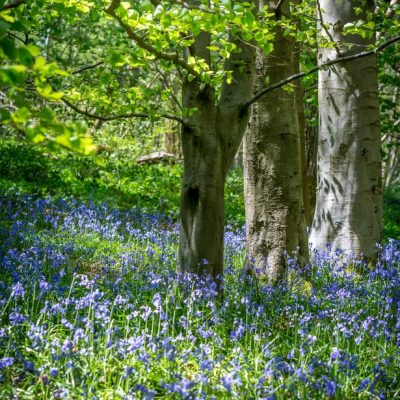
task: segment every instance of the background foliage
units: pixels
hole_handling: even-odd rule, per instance
[[[117,151],[108,150],[89,156],[83,156],[65,151],[53,153],[39,147],[32,147],[29,143],[19,142],[12,138],[0,142],[0,188],[3,193],[33,194],[41,197],[50,195],[61,198],[71,197],[85,201],[89,200],[99,204],[103,202],[125,209],[141,209],[146,212],[157,213],[178,217],[182,167],[181,163],[169,165],[160,164],[150,165],[138,165],[135,160],[134,140]],[[225,210],[226,224],[241,227],[244,223],[243,180],[241,167],[229,170],[225,192]],[[400,238],[400,185],[393,185],[384,190],[384,238]]]

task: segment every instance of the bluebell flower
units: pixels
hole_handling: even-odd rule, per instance
[[[333,347],[332,350],[330,358],[331,360],[335,360],[339,358],[341,353],[340,349],[336,348],[338,347]]]
[[[14,298],[18,298],[19,297],[24,298],[25,294],[25,291],[21,283],[19,282],[17,282],[12,288],[12,295]]]
[[[3,368],[12,366],[14,363],[14,358],[12,357],[5,357],[1,359],[0,360],[0,369],[4,369]]]
[[[11,312],[9,316],[10,323],[13,325],[18,325],[24,323],[26,319],[26,317],[22,314],[18,312]]]
[[[240,376],[237,375],[236,371],[233,371],[229,373],[222,377],[221,381],[223,386],[229,391],[233,390],[232,389],[232,386],[241,386],[242,382],[241,381]]]
[[[361,391],[360,392],[365,390],[368,389],[371,384],[371,380],[369,379],[363,379],[360,383],[357,389],[357,391]]]
[[[327,396],[333,396],[335,394],[337,387],[336,383],[335,382],[330,380],[326,380],[325,383],[325,389]]]
[[[160,294],[158,293],[156,293],[153,297],[153,298],[152,302],[154,306],[158,312],[161,308],[162,304],[162,298]]]
[[[234,329],[231,331],[230,338],[235,341],[237,341],[241,339],[244,335],[246,331],[246,328],[242,321],[240,320],[241,321],[236,321],[236,325]]]
[[[142,313],[141,315],[142,319],[146,321],[148,319],[152,312],[152,309],[150,307],[146,306],[143,306],[141,307]]]

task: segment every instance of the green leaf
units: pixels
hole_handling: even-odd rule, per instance
[[[22,124],[28,122],[31,115],[29,110],[27,108],[23,107],[19,109],[12,114],[11,115],[12,120],[16,123],[18,124]]]
[[[45,85],[37,85],[36,88],[37,91],[42,97],[53,100],[60,100],[64,95],[64,93],[62,92],[57,92],[53,91],[52,87],[48,84],[43,84]]]
[[[0,36],[4,35],[7,31],[9,29],[10,25],[5,22],[0,20]]]
[[[45,122],[49,122],[54,120],[54,114],[50,108],[46,107],[43,107],[39,113],[39,117],[41,121]]]
[[[7,110],[3,108],[0,108],[0,122],[4,124],[5,123],[9,122],[11,119],[11,113]]]
[[[36,57],[40,54],[40,50],[37,46],[31,45],[27,45],[29,46],[24,47],[28,50],[32,57]]]
[[[108,59],[109,63],[114,67],[116,67],[124,65],[124,57],[120,54],[115,52],[113,53],[112,53]]]
[[[32,56],[32,55],[28,49],[24,46],[18,48],[18,58],[21,63],[29,67],[33,65],[34,63],[34,59]]]
[[[11,11],[12,10],[7,10],[0,12],[0,18],[4,20],[5,21],[10,22],[14,22],[15,19],[14,16],[10,15]]]
[[[7,38],[3,38],[0,42],[0,46],[6,56],[11,60],[15,60],[15,59],[17,55],[17,49],[16,49],[14,41]]]
[[[247,25],[252,26],[255,21],[254,16],[252,12],[246,12],[244,15],[244,21]]]
[[[0,68],[0,81],[3,81],[4,83],[13,85],[18,84],[22,84],[25,82],[26,72],[27,68],[25,66],[21,65],[5,65],[1,67]]]

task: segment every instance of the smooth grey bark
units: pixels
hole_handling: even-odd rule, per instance
[[[307,258],[308,248],[303,206],[299,124],[296,108],[295,92],[282,88],[267,94],[253,104],[250,125],[250,129],[246,132],[244,140],[244,180],[248,267],[253,266],[258,273],[270,283],[275,283],[284,277],[287,266],[285,261],[284,252],[291,253],[298,250],[301,262]],[[254,90],[256,94],[266,86],[266,82],[277,82],[294,74],[294,38],[284,35],[282,29],[278,27],[275,32],[274,51],[266,56],[259,51],[257,55]],[[289,12],[289,3],[285,0],[281,5],[280,12],[286,16]]]
[[[373,258],[375,254],[375,244],[381,240],[382,213],[381,166],[379,114],[376,55],[355,60],[342,62],[319,72],[318,98],[319,102],[319,126],[318,175],[316,207],[310,238],[313,248],[324,251],[330,243],[333,249],[341,249],[358,257],[363,255],[368,258]],[[340,57],[361,52],[374,42],[374,38],[363,38],[357,35],[343,35],[343,26],[361,19],[366,20],[366,14],[374,10],[373,1],[368,0],[364,2],[345,0],[338,2],[330,0],[320,0],[319,29],[321,37],[334,42],[334,48],[320,46],[318,57],[320,63]],[[362,15],[355,15],[355,7],[361,7]]]
[[[231,38],[239,49],[226,62],[225,69],[233,72],[233,84],[224,83],[220,99],[216,101],[214,89],[203,84],[197,79],[191,81],[185,80],[183,84],[183,106],[189,109],[193,108],[197,109],[182,128],[182,143],[184,158],[184,168],[181,198],[181,215],[178,269],[182,272],[208,273],[215,278],[222,277],[223,264],[224,202],[224,186],[227,172],[240,144],[249,119],[249,112],[242,106],[251,98],[255,55],[254,47],[239,38]],[[188,50],[192,56],[197,56],[210,62],[208,34],[202,33],[196,39],[194,46]]]

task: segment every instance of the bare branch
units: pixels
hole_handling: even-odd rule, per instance
[[[169,82],[163,71],[158,67],[156,63],[155,62],[154,66],[156,70],[160,75],[162,78],[163,83],[163,87],[166,89],[171,89],[170,92],[171,97],[180,110],[182,109],[182,107],[181,103],[174,93],[174,91]]]
[[[92,64],[87,65],[77,69],[78,70],[74,70],[71,74],[73,75],[78,74],[84,71],[95,68],[98,66],[103,64],[104,63],[103,61],[99,61],[99,62]]]
[[[194,76],[198,77],[199,75],[190,64],[176,53],[168,53],[158,50],[144,39],[143,37],[139,35],[115,13],[120,4],[120,0],[113,0],[110,5],[105,11],[108,14],[117,20],[120,25],[124,29],[127,34],[138,46],[152,54],[158,59],[162,59],[171,62],[177,66],[180,66]]]
[[[16,8],[21,5],[27,2],[25,1],[27,0],[13,0],[15,1],[11,1],[11,2],[4,5],[0,8],[0,11],[3,11]]]
[[[61,99],[66,105],[76,112],[89,118],[99,120],[105,122],[121,119],[142,118],[150,118],[150,115],[146,113],[132,113],[120,114],[105,116],[92,113],[81,109],[77,106],[71,102],[64,96]],[[162,113],[164,114],[158,114],[160,117],[180,122],[184,126],[186,123],[181,117],[173,115]]]
[[[392,38],[382,44],[374,49],[369,51],[365,51],[360,53],[348,56],[338,58],[328,61],[310,69],[311,70],[306,71],[293,75],[263,89],[257,93],[247,102],[243,106],[243,110],[246,110],[250,105],[254,103],[263,96],[268,93],[272,91],[288,84],[296,80],[312,74],[316,72],[329,66],[337,64],[341,62],[353,60],[373,55],[379,53],[387,47],[399,41],[400,41],[400,35]]]
[[[318,0],[316,1],[319,17],[319,22],[321,26],[325,32],[329,39],[332,44],[333,42],[333,45],[337,54],[340,57],[342,55],[340,49],[329,31],[329,28],[325,23],[323,19],[323,13],[320,6],[320,1]]]
[[[24,44],[26,44],[26,41],[23,39],[19,37],[13,33],[9,31],[7,31],[8,36],[9,35],[17,40],[21,41]]]

